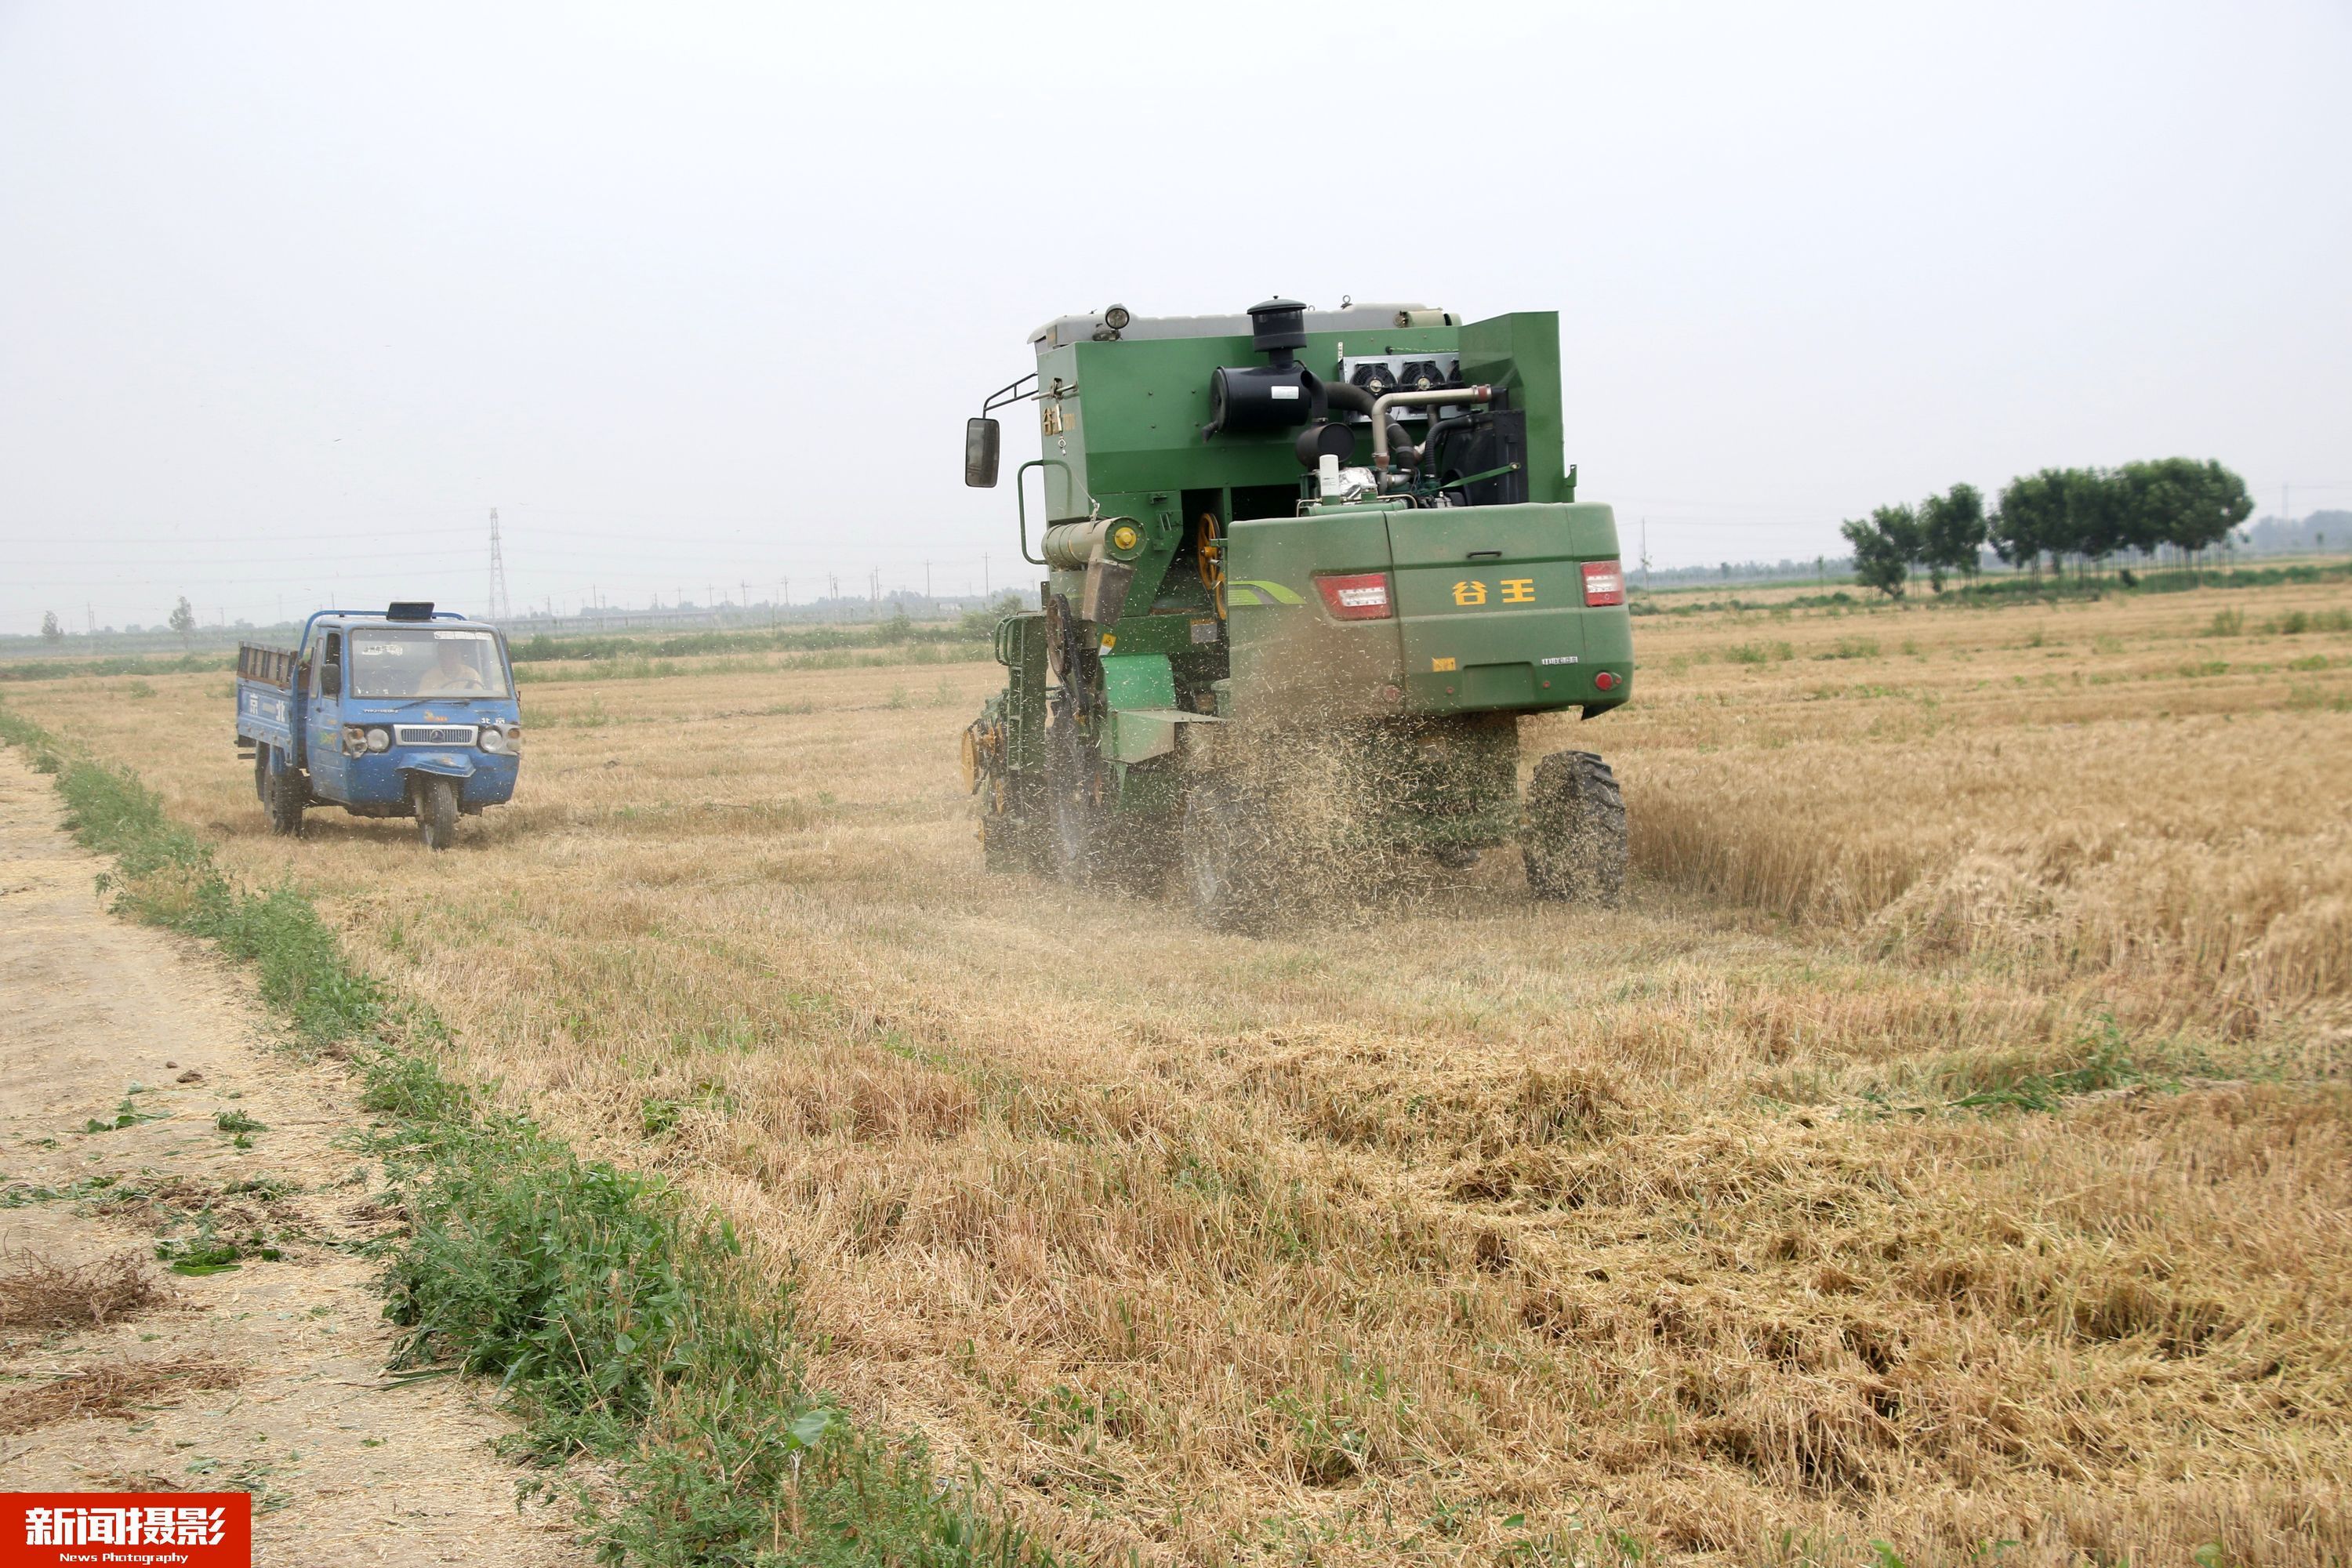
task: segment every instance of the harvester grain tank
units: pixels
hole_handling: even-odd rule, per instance
[[[966,430],[966,482],[997,483],[1003,406],[1034,406],[1042,454],[1014,470],[1023,557],[1045,569],[1039,611],[1007,616],[994,634],[1007,683],[964,734],[965,768],[991,868],[1045,869],[1087,883],[1151,889],[1174,863],[1210,923],[1249,930],[1280,901],[1292,847],[1280,807],[1285,778],[1349,779],[1354,841],[1457,867],[1517,838],[1536,897],[1611,902],[1622,889],[1626,857],[1623,807],[1611,770],[1594,752],[1565,750],[1538,760],[1521,795],[1519,719],[1571,708],[1590,719],[1628,700],[1634,671],[1617,533],[1610,507],[1576,499],[1576,472],[1564,462],[1558,320],[1547,311],[1471,321],[1421,305],[1351,305],[1328,312],[1277,298],[1234,316],[1142,319],[1120,308],[1052,321],[1033,335],[1036,370],[991,395]]]

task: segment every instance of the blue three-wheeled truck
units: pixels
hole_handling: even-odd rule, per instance
[[[516,784],[522,737],[520,714],[506,643],[497,628],[421,603],[395,603],[383,612],[326,610],[310,616],[296,649],[241,645],[236,680],[237,749],[253,752],[256,788],[274,833],[299,836],[307,805],[332,803],[359,816],[415,816],[425,845],[441,850],[452,843],[457,818],[510,800]]]

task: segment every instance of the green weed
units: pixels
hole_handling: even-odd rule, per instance
[[[1948,1100],[1947,1108],[1956,1110],[2015,1110],[2042,1112],[2053,1111],[2070,1097],[2146,1083],[2164,1083],[2133,1060],[2124,1034],[2112,1016],[2103,1016],[2084,1040],[2085,1055],[2077,1066],[2053,1072],[2023,1074]]]
[[[1731,662],[1747,665],[1761,665],[1771,662],[1785,662],[1794,658],[1792,647],[1785,641],[1733,644],[1724,650],[1724,657]]]
[[[144,1122],[169,1119],[171,1112],[143,1112],[135,1108],[128,1095],[118,1105],[116,1112],[110,1120],[89,1119],[79,1131],[85,1133],[98,1133],[126,1129]]]
[[[2352,690],[2333,690],[2315,686],[2291,685],[2288,693],[2287,705],[2290,710],[2300,711],[2352,711]]]

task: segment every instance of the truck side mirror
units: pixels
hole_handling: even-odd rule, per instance
[[[971,488],[992,488],[997,484],[1001,433],[999,422],[993,418],[982,416],[968,419],[964,463],[965,483]]]

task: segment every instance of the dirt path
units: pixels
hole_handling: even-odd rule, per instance
[[[351,1249],[383,1227],[371,1196],[382,1174],[335,1137],[365,1122],[346,1074],[331,1062],[306,1067],[273,1048],[248,980],[184,940],[109,917],[92,894],[101,863],[69,842],[55,790],[12,749],[0,751],[0,1489],[247,1489],[255,1493],[257,1563],[338,1562],[561,1565],[588,1562],[551,1512],[517,1516],[514,1471],[488,1448],[505,1424],[450,1380],[386,1387],[379,1374],[394,1338],[368,1284],[375,1267]],[[184,1258],[236,1247],[236,1267],[192,1278],[158,1262],[159,1243]],[[40,1321],[52,1306],[79,1327]]]

